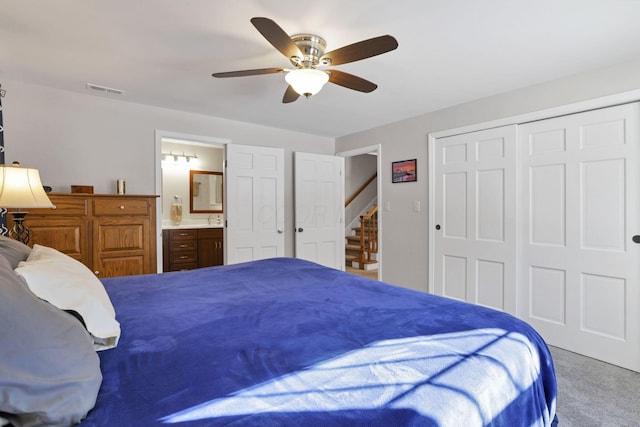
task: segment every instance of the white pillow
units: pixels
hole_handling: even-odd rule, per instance
[[[33,293],[57,307],[64,310],[74,310],[82,316],[88,330],[94,338],[94,349],[99,350],[105,350],[116,346],[120,336],[120,324],[115,318],[115,311],[107,294],[101,282],[88,268],[78,261],[54,249],[36,244],[26,261],[20,262],[14,272],[21,276]]]

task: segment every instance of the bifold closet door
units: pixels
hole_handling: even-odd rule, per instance
[[[434,241],[434,293],[482,305],[515,314],[517,302],[516,291],[516,186],[516,125],[436,139],[435,144],[435,219],[435,229],[431,230]]]
[[[640,159],[639,104],[635,103],[549,119],[521,125],[519,131],[521,233],[519,246],[520,296],[519,316],[534,326],[548,343],[640,372],[640,245],[633,240],[640,241],[639,178]]]

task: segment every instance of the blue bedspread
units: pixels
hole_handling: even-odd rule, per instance
[[[551,425],[555,415],[556,386],[552,361],[545,343],[531,327],[509,315],[489,309],[384,284],[297,259],[278,258],[248,263],[157,275],[121,277],[103,280],[121,322],[122,334],[118,348],[99,352],[104,379],[96,405],[82,426],[223,425],[244,426],[377,426],[472,426],[476,425],[515,426]]]

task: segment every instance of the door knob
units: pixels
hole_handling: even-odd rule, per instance
[[[277,229],[277,233],[282,234],[283,232],[283,230],[281,229]]]
[[[436,231],[437,230],[440,230],[441,228],[441,227],[439,224],[435,226]]]
[[[301,227],[296,230],[299,232],[303,232],[303,228]]]
[[[632,237],[632,241],[637,244],[640,244],[640,235],[635,235]]]

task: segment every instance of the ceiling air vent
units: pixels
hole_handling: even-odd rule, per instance
[[[89,90],[90,89],[98,91],[105,93],[119,95],[124,95],[126,91],[122,90],[108,87],[89,83],[85,84]]]

